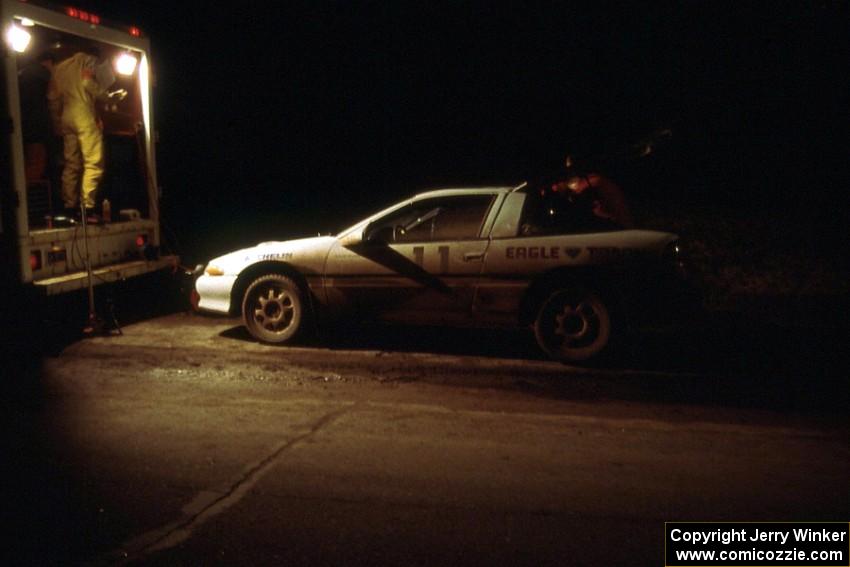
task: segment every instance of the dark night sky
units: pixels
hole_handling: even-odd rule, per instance
[[[623,183],[635,198],[731,204],[796,206],[804,195],[826,205],[844,192],[848,158],[848,11],[844,2],[754,3],[685,2],[632,5],[557,2],[536,4],[534,9],[495,2],[241,2],[230,4],[150,1],[121,3],[89,1],[77,3],[110,18],[138,25],[151,38],[157,79],[160,181],[165,190],[164,207],[173,223],[182,227],[190,217],[200,233],[221,223],[273,216],[301,227],[327,230],[420,189],[436,186],[512,182],[559,167],[565,151],[596,152],[630,143],[655,128],[672,127],[675,137],[660,155],[622,169]],[[282,237],[299,231],[279,228]]]

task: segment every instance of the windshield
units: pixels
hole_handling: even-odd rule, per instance
[[[336,236],[338,239],[349,235],[358,230],[362,230],[369,224],[375,220],[400,208],[410,203],[411,199],[406,200],[395,204],[374,214],[339,232]]]

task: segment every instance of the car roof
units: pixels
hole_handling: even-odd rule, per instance
[[[426,191],[416,194],[413,199],[440,197],[463,195],[488,194],[497,194],[510,192],[515,188],[507,186],[500,186],[498,187],[478,187],[456,188],[449,188]]]

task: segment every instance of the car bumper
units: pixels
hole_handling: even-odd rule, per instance
[[[203,311],[226,314],[230,314],[231,302],[231,293],[236,280],[237,276],[231,275],[211,276],[203,273],[195,282],[195,289],[199,296],[198,303],[198,308]]]

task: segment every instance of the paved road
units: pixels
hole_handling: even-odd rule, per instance
[[[154,565],[265,564],[309,565],[393,564],[662,565],[664,520],[849,520],[850,436],[845,414],[792,388],[789,402],[766,376],[754,377],[731,371],[685,371],[643,364],[637,368],[579,369],[539,360],[522,336],[491,334],[460,347],[464,333],[388,335],[382,332],[330,347],[315,343],[280,349],[249,342],[235,320],[176,314],[126,326],[123,335],[73,342],[53,357],[10,365],[28,385],[8,409],[5,445],[13,459],[6,514],[16,523],[15,542],[5,550],[17,559]]]

